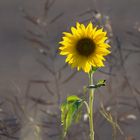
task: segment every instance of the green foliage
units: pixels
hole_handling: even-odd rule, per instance
[[[104,86],[105,86],[105,84],[106,80],[99,80],[96,85],[91,85],[87,87],[90,88],[98,88]]]
[[[64,131],[63,135],[65,138],[68,129],[71,125],[73,121],[74,122],[77,123],[81,117],[81,110],[82,112],[81,108],[83,104],[82,98],[81,100],[79,97],[78,97],[74,95],[73,96],[69,96],[65,102],[61,105],[61,122],[63,126]]]
[[[105,86],[105,84],[106,80],[99,80],[97,84],[95,85],[98,87]]]
[[[82,100],[80,98],[74,95],[67,97],[67,102],[70,102]]]

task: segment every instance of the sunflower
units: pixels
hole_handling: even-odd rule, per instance
[[[77,22],[76,25],[76,27],[71,27],[71,33],[65,32],[63,32],[64,35],[62,39],[64,39],[60,42],[61,46],[58,48],[60,49],[60,53],[61,55],[65,55],[67,56],[66,61],[68,63],[73,67],[71,68],[77,67],[77,70],[83,69],[82,70],[87,73],[91,70],[91,67],[97,67],[95,68],[103,67],[104,65],[103,61],[105,61],[104,55],[105,56],[107,55],[111,52],[107,49],[110,48],[110,45],[105,42],[108,38],[106,35],[107,34],[102,28],[98,30],[96,26],[95,28],[91,22],[86,26]]]

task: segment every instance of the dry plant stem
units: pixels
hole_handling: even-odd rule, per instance
[[[93,110],[94,96],[94,90],[95,89],[91,88],[89,94],[89,119],[90,133],[90,140],[94,140],[94,128],[93,115]],[[93,72],[89,73],[89,84],[92,85],[93,85]]]
[[[113,140],[116,140],[117,136],[116,138],[116,132],[117,134],[116,129],[113,125]]]

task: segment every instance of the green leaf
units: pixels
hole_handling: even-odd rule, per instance
[[[106,85],[105,81],[106,83],[106,80],[99,80],[97,84],[96,85],[95,84],[96,88],[101,87]]]
[[[67,110],[68,106],[67,108],[67,102],[64,102],[61,106],[61,122],[63,126],[65,124],[65,120],[67,112],[68,108]]]
[[[79,107],[78,111],[77,109],[77,113],[75,113],[74,117],[73,121],[74,119],[74,123],[78,123],[81,118],[82,114],[82,107]]]
[[[64,136],[65,136],[69,127],[71,126],[72,122],[78,122],[79,119],[81,115],[81,108],[83,103],[82,99],[81,99],[78,97],[74,95],[73,96],[69,96],[65,102],[61,105],[61,121],[63,126],[64,132]]]
[[[99,80],[97,84],[98,85],[105,85],[106,80]]]
[[[67,97],[67,102],[75,101],[82,100],[80,98],[74,95]]]
[[[90,85],[86,88],[95,88],[93,89],[98,88],[104,86],[105,86],[105,84],[106,80],[99,80],[97,84],[95,85]]]

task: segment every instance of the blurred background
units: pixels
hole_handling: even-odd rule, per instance
[[[75,25],[76,21],[86,24],[90,21],[100,27],[103,26],[108,33],[112,53],[107,58],[106,67],[99,70],[94,76],[94,80],[95,82],[100,79],[106,79],[107,85],[97,90],[95,94],[95,108],[94,112],[95,132],[95,136],[96,140],[112,140],[113,131],[112,126],[100,113],[102,103],[106,112],[112,115],[114,121],[119,125],[120,129],[116,129],[117,131],[115,135],[116,140],[139,140],[140,138],[140,80],[140,34],[140,0],[119,0],[115,1],[111,0],[53,0],[11,0],[0,0],[0,139],[3,140],[59,140],[62,133],[62,128],[60,120],[60,105],[65,99],[69,95],[75,94],[81,96],[83,93],[83,87],[87,85],[88,81],[88,76],[82,72],[78,72],[74,69],[72,70],[65,62],[65,57],[59,56],[58,49],[59,45],[58,43],[61,39],[63,31],[70,31],[70,27]],[[83,115],[79,123],[71,127],[65,140],[87,140],[89,132],[88,129],[88,123],[83,110]]]

